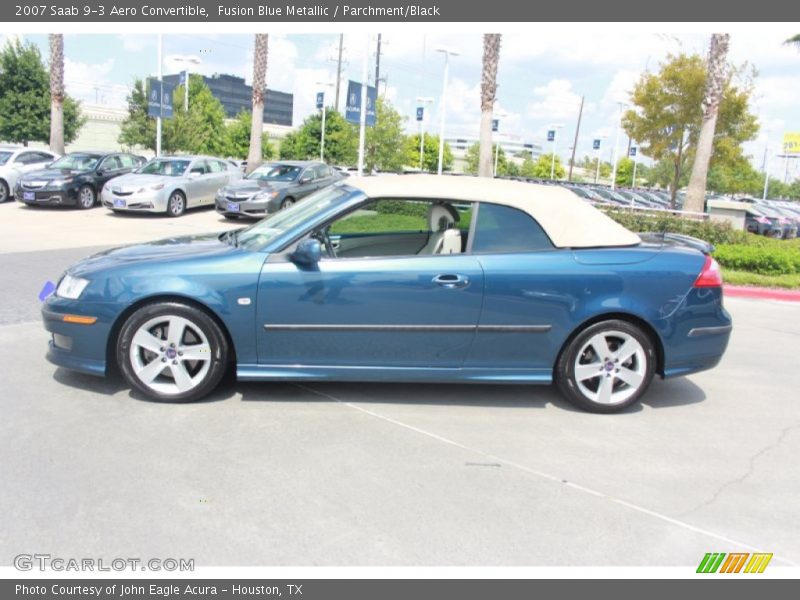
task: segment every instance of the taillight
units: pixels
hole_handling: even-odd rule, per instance
[[[703,267],[694,284],[694,288],[706,288],[721,287],[723,282],[720,268],[718,263],[710,255],[706,255]]]

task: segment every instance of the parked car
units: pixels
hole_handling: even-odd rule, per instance
[[[322,162],[295,161],[268,162],[254,170],[242,180],[219,189],[215,199],[216,210],[227,219],[235,219],[240,217],[259,218],[290,206],[308,195],[341,179],[342,174]]]
[[[158,401],[195,401],[213,391],[230,365],[241,380],[328,380],[555,384],[570,401],[591,412],[615,412],[640,400],[655,374],[668,378],[715,367],[727,346],[732,322],[723,305],[720,271],[705,241],[670,234],[639,237],[564,188],[490,179],[412,175],[404,177],[348,178],[246,228],[220,233],[180,237],[108,250],[71,265],[43,305],[44,326],[51,335],[47,359],[60,366],[101,376],[118,366],[125,380],[143,396]]]
[[[164,213],[171,217],[178,217],[188,209],[212,205],[216,191],[231,182],[239,180],[242,176],[241,170],[229,161],[206,156],[172,156],[154,158],[134,173],[116,179],[102,191],[102,204],[113,211],[146,212]]]
[[[745,218],[745,230],[755,234],[775,238],[781,238],[783,235],[783,227],[777,223],[776,219],[770,219],[763,211],[760,206],[756,204],[752,204],[748,209]]]
[[[14,200],[13,192],[19,177],[26,173],[42,168],[56,159],[57,155],[45,150],[35,150],[25,147],[0,146],[0,204],[10,199]]]
[[[91,208],[96,204],[99,193],[105,183],[114,178],[131,172],[143,163],[143,158],[128,153],[112,152],[75,152],[69,153],[49,164],[46,169],[36,170],[26,174],[19,179],[14,193],[17,200],[33,206],[48,205],[73,206],[83,209]]]

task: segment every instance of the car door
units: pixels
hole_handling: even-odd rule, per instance
[[[311,267],[295,264],[286,253],[277,253],[264,263],[259,281],[256,317],[259,363],[263,365],[295,365],[313,367],[357,367],[369,369],[411,368],[418,369],[454,369],[462,366],[475,334],[483,297],[483,271],[477,258],[468,254],[412,254],[322,259]]]
[[[314,166],[308,166],[302,171],[298,177],[296,186],[292,192],[292,196],[297,200],[298,200],[308,195],[316,190],[317,188],[316,178]]]

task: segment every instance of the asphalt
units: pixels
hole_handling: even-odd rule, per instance
[[[49,553],[55,556],[195,558],[197,566],[256,565],[598,565],[696,566],[706,552],[757,551],[774,552],[773,564],[800,564],[799,479],[793,475],[800,446],[796,346],[800,340],[800,304],[728,298],[735,326],[728,352],[717,369],[689,377],[654,382],[643,403],[624,414],[601,416],[576,411],[550,387],[368,384],[262,384],[225,381],[207,402],[187,405],[156,404],[142,399],[116,379],[99,379],[56,368],[44,360],[47,337],[39,321],[37,294],[44,280],[58,275],[70,262],[103,246],[68,247],[73,232],[48,241],[63,248],[39,250],[23,245],[18,253],[0,249],[4,281],[0,297],[0,382],[0,441],[5,450],[0,468],[0,565],[8,565],[19,553]]]

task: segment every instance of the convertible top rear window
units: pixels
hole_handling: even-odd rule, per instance
[[[553,245],[541,226],[529,215],[518,209],[497,204],[481,203],[478,213],[474,240],[472,246],[472,251],[476,253],[503,253],[532,252],[552,249]]]

